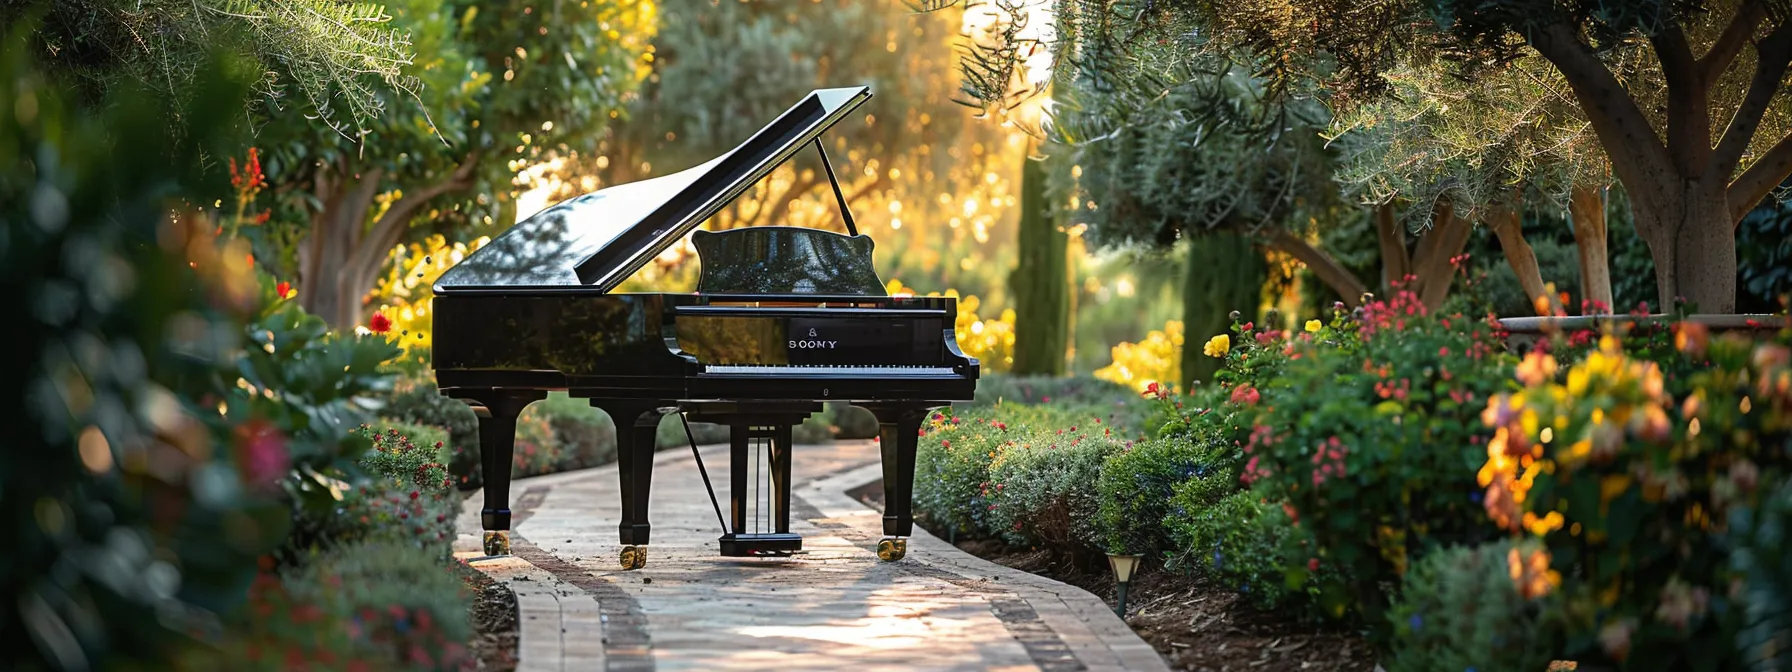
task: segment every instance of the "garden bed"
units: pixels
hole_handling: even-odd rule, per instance
[[[1127,624],[1175,670],[1226,672],[1249,670],[1311,670],[1317,672],[1354,672],[1376,669],[1373,648],[1360,635],[1300,622],[1282,614],[1261,611],[1245,604],[1238,593],[1199,578],[1153,566],[1142,567],[1130,588]],[[1112,603],[1115,586],[1110,573],[1082,571],[1056,560],[1048,550],[1015,548],[995,540],[968,540],[955,543],[959,549],[991,562],[1075,586]],[[852,489],[848,494],[880,512],[883,506],[882,480]]]
[[[473,593],[471,616],[475,634],[470,646],[477,663],[477,669],[486,672],[508,672],[518,667],[518,645],[520,636],[517,601],[514,593],[507,586],[472,568],[462,565],[460,569],[469,591]]]

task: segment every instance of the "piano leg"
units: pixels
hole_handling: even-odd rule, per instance
[[[545,392],[533,390],[495,390],[476,392],[477,398],[464,400],[474,407],[479,429],[481,465],[483,478],[484,505],[481,512],[484,552],[489,556],[509,555],[508,533],[511,525],[511,512],[509,508],[509,490],[518,415],[531,403],[546,397]]]
[[[638,569],[645,565],[650,532],[648,514],[657,428],[662,414],[660,409],[671,404],[631,402],[616,403],[605,400],[593,400],[592,404],[608,413],[617,429],[618,457],[622,515],[619,527],[620,543],[624,546],[619,559],[624,570]]]
[[[877,552],[880,559],[886,561],[900,560],[906,553],[906,537],[911,536],[913,527],[912,500],[916,454],[920,428],[931,408],[906,405],[876,405],[867,407],[878,419],[880,426],[879,436],[885,497],[883,521],[884,538],[878,543]]]

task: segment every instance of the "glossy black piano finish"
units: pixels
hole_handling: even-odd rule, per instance
[[[736,513],[722,544],[724,554],[739,555],[800,549],[800,538],[788,532],[790,429],[823,401],[846,401],[868,409],[879,419],[886,496],[884,560],[900,559],[912,526],[910,504],[918,429],[931,409],[973,398],[979,363],[958,350],[953,333],[957,301],[948,297],[886,297],[871,261],[872,240],[857,234],[841,197],[849,235],[779,226],[695,235],[705,277],[698,293],[611,293],[612,288],[807,144],[868,98],[867,88],[817,90],[730,153],[687,171],[576,197],[529,217],[443,274],[435,288],[433,362],[441,393],[469,402],[479,416],[487,554],[507,553],[509,483],[517,417],[527,405],[559,389],[608,413],[617,425],[622,506],[619,528],[624,568],[636,568],[645,563],[655,434],[662,416],[672,412],[729,425],[734,435],[732,479],[743,478],[742,460],[749,440],[769,447],[777,524],[763,533],[742,530],[740,482],[730,491]]]

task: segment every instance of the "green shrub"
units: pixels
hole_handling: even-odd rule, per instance
[[[990,539],[1002,533],[987,522],[990,506],[985,490],[989,481],[989,468],[998,453],[1015,439],[1045,428],[1067,427],[1075,421],[1066,412],[1052,407],[1001,404],[992,406],[938,412],[923,427],[916,458],[916,479],[913,504],[918,519],[936,533],[950,536],[960,533]]]
[[[1108,406],[1128,403],[1136,397],[1135,393],[1122,385],[1090,376],[1019,376],[1003,374],[984,375],[979,379],[973,406],[985,406],[1000,404],[1056,404],[1068,406]]]
[[[454,565],[417,552],[411,545],[388,538],[347,544],[320,554],[310,563],[278,573],[264,572],[251,588],[245,613],[234,619],[223,649],[190,657],[187,669],[365,669],[426,671],[471,669],[475,662],[465,644],[473,634],[470,618],[472,595],[464,587]]]
[[[1054,430],[1037,431],[1003,448],[990,463],[986,492],[989,525],[1013,543],[1044,546],[1055,553],[1081,557],[1101,552],[1096,513],[1101,503],[1095,485],[1101,477],[1104,461],[1125,447],[1121,441],[1104,434],[1100,425],[1082,424]]]
[[[1786,669],[1792,665],[1792,651],[1780,644],[1785,632],[1792,631],[1792,544],[1788,543],[1787,532],[1792,523],[1792,483],[1782,483],[1756,506],[1739,507],[1730,513],[1729,540],[1735,550],[1729,559],[1730,569],[1743,583],[1743,609],[1741,630],[1736,639],[1741,658],[1755,669]]]
[[[589,400],[569,397],[564,392],[552,392],[545,398],[527,407],[519,421],[546,422],[549,432],[545,442],[535,447],[543,453],[531,464],[528,474],[514,474],[519,477],[594,467],[616,461],[616,428],[607,414],[589,404]],[[519,440],[523,438],[524,430],[519,426]],[[531,427],[526,431],[537,431],[539,427]]]
[[[431,377],[400,377],[384,397],[383,417],[396,421],[445,429],[449,435],[446,445],[449,450],[447,465],[456,483],[463,488],[475,488],[481,484],[477,417],[463,401],[446,397],[439,392]]]
[[[360,431],[374,446],[356,465],[367,478],[357,486],[343,488],[335,506],[322,512],[301,512],[278,558],[287,566],[301,565],[340,546],[374,540],[401,542],[424,551],[422,555],[444,561],[451,555],[455,521],[460,502],[445,465],[439,461],[442,452],[437,443],[414,442],[411,436],[440,436],[439,429],[410,427],[414,434],[406,434],[403,426],[389,426],[378,431],[364,426]]]
[[[1329,573],[1328,569],[1312,561],[1310,542],[1302,543],[1306,536],[1292,524],[1282,507],[1264,502],[1251,491],[1238,491],[1213,499],[1217,479],[1192,479],[1177,485],[1164,526],[1174,548],[1169,566],[1211,577],[1222,585],[1238,590],[1255,606],[1266,609],[1302,606],[1315,590],[1314,571]]]
[[[1098,498],[1097,524],[1100,531],[1099,540],[1105,551],[1155,555],[1170,547],[1164,521],[1171,511],[1171,497],[1177,486],[1191,479],[1222,481],[1236,491],[1237,467],[1216,459],[1218,452],[1187,437],[1167,437],[1139,442],[1114,454],[1104,466],[1096,483]]]
[[[699,446],[726,444],[730,442],[730,430],[727,426],[701,422],[689,422],[689,436],[677,413],[662,417],[656,431],[656,449],[661,450],[683,448],[688,448],[693,437]]]
[[[1416,563],[1404,577],[1398,597],[1387,613],[1394,635],[1390,658],[1383,661],[1389,672],[1430,672],[1438,670],[1544,670],[1562,645],[1554,635],[1560,631],[1558,600],[1552,599],[1527,600],[1515,587],[1509,571],[1511,554],[1516,551],[1521,559],[1539,550],[1540,544],[1500,542],[1473,548],[1452,547],[1435,551]]]

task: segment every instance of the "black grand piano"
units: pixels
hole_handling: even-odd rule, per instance
[[[517,417],[527,405],[559,389],[608,413],[617,428],[623,568],[643,567],[651,528],[648,515],[656,429],[665,414],[729,426],[731,515],[720,542],[724,556],[783,554],[801,550],[801,538],[789,531],[791,429],[827,401],[846,401],[873,412],[879,423],[886,508],[878,556],[888,562],[902,558],[912,527],[911,500],[918,431],[931,409],[972,398],[980,365],[960,351],[954,339],[955,298],[888,296],[872,264],[872,240],[858,233],[819,136],[872,96],[867,87],[816,90],[730,152],[686,171],[573,197],[524,220],[443,274],[435,286],[433,363],[441,393],[472,404],[478,418],[485,498],[481,518],[487,555],[508,554],[509,484]],[[696,227],[811,143],[820,154],[849,234],[776,225],[707,233]],[[662,251],[690,234],[701,264],[696,293],[615,293],[611,291]],[[768,475],[763,507],[746,480],[763,455]]]

